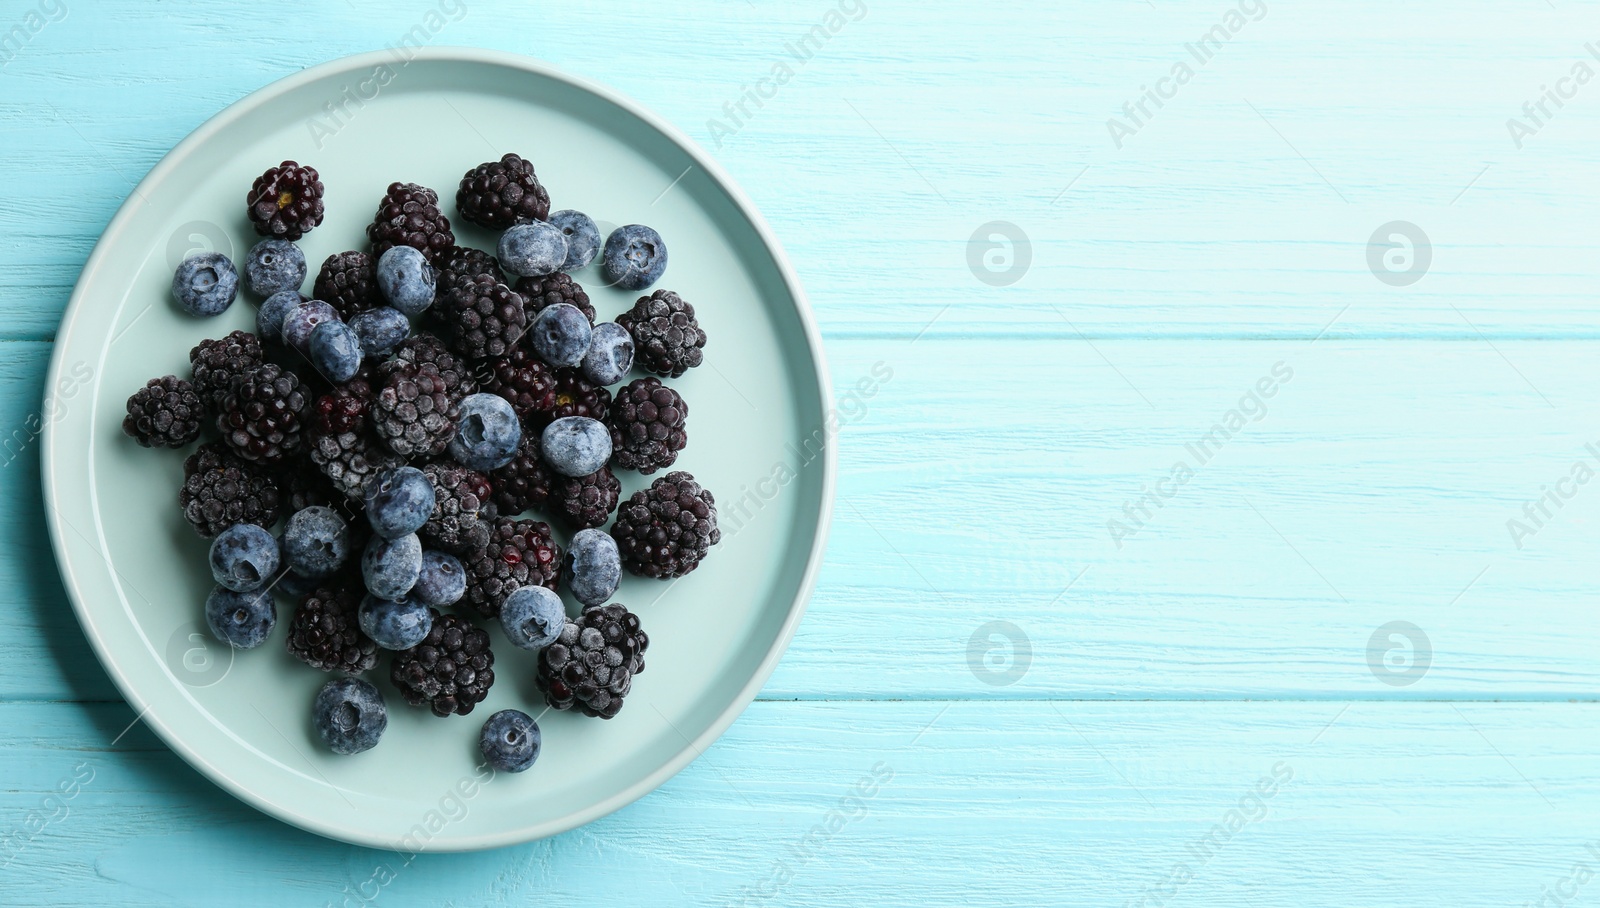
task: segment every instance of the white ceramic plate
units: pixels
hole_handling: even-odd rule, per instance
[[[343,841],[414,852],[487,848],[554,834],[600,817],[647,793],[704,751],[754,697],[794,632],[821,559],[834,475],[826,375],[818,337],[797,279],[763,220],[715,163],[682,134],[625,98],[520,56],[448,47],[422,51],[404,65],[392,52],[361,55],[314,67],[255,92],[200,127],[156,166],[115,216],[86,265],[59,330],[48,386],[65,405],[46,431],[42,451],[49,528],[67,589],[93,649],[129,701],[178,754],[231,793],[285,821]],[[327,220],[301,242],[313,269],[329,254],[365,246],[364,231],[388,182],[413,181],[438,189],[454,222],[454,189],[465,170],[513,150],[533,160],[556,208],[579,208],[606,225],[646,223],[662,232],[671,263],[658,288],[674,289],[694,304],[709,337],[705,364],[672,383],[690,404],[689,445],[673,469],[688,469],[717,496],[724,538],[696,572],[674,584],[629,577],[615,598],[639,612],[652,644],[621,715],[609,722],[552,710],[542,716],[544,754],[521,776],[480,771],[476,743],[482,720],[502,707],[542,713],[532,654],[512,648],[493,627],[497,683],[471,716],[440,719],[406,704],[387,681],[387,657],[370,673],[390,703],[390,727],[378,747],[354,758],[322,749],[309,723],[309,703],[326,676],[293,660],[282,647],[291,606],[281,603],[274,638],[257,650],[234,653],[205,633],[200,607],[210,587],[205,541],[193,534],[175,505],[184,454],[141,449],[119,432],[126,397],[150,377],[187,373],[187,352],[197,341],[254,325],[254,302],[245,295],[223,316],[206,320],[184,316],[168,296],[172,266],[196,247],[219,248],[239,259],[255,240],[243,204],[253,177],[286,158],[317,166],[327,188]],[[606,288],[593,266],[574,275],[588,288],[602,318],[615,317],[639,295]],[[456,222],[459,242],[492,250],[493,236]],[[625,497],[646,480],[622,474]]]

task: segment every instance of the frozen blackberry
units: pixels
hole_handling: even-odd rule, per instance
[[[447,551],[461,553],[478,551],[488,543],[498,510],[492,496],[492,484],[483,474],[450,461],[437,461],[423,466],[422,471],[434,488],[435,510],[418,533],[431,544]]]
[[[123,431],[143,447],[175,448],[186,446],[199,436],[205,407],[192,382],[171,375],[152,380],[129,397],[126,403],[127,414],[122,423]]]
[[[454,358],[447,353],[433,350],[428,343],[411,344],[408,340],[394,358],[384,363],[378,371],[380,383],[369,413],[369,421],[375,432],[391,450],[403,457],[433,457],[444,451],[455,431],[455,417],[466,379]]]
[[[367,483],[373,475],[384,470],[404,465],[405,459],[393,452],[364,432],[347,432],[335,434],[312,434],[308,442],[310,459],[327,479],[333,489],[352,502],[359,502],[363,499]]]
[[[374,401],[372,425],[377,436],[394,452],[403,457],[431,457],[443,452],[454,432],[457,401],[449,392],[447,383],[434,365],[402,365],[385,371],[385,382]]]
[[[543,508],[550,497],[558,475],[545,464],[540,455],[539,436],[533,433],[525,433],[513,458],[509,463],[490,474],[495,503],[500,513],[509,517],[531,509]]]
[[[439,208],[437,193],[418,184],[397,182],[390,185],[367,232],[372,245],[371,254],[375,259],[395,245],[408,245],[422,251],[437,268],[445,252],[455,244],[449,221]]]
[[[659,290],[646,297],[640,298],[632,308],[615,319],[633,336],[636,349],[637,363],[646,370],[665,377],[677,377],[703,361],[703,349],[708,339],[696,320],[693,306],[671,291]]]
[[[684,576],[696,568],[710,547],[720,541],[713,496],[687,472],[675,471],[655,480],[649,488],[635,492],[621,508],[611,531],[624,565],[629,571],[641,576],[663,579]]]
[[[556,376],[549,366],[523,347],[517,347],[505,356],[488,360],[484,371],[483,390],[499,395],[510,403],[519,417],[527,421],[536,414],[541,414],[532,424],[536,427],[548,422],[556,404]]]
[[[432,626],[427,636],[414,647],[395,653],[391,669],[391,680],[409,704],[416,706],[428,705],[435,715],[445,717],[454,714],[468,714],[483,700],[494,681],[494,659],[488,634],[464,618],[432,610]]]
[[[496,618],[506,596],[523,585],[539,585],[557,591],[561,568],[561,553],[546,522],[517,520],[502,517],[493,524],[488,544],[463,559],[468,581],[467,591],[461,602],[486,618]]]
[[[308,440],[309,458],[327,479],[335,491],[352,501],[362,500],[367,482],[378,471],[404,465],[404,459],[375,440],[369,430],[366,413],[371,404],[361,393],[361,385],[347,385],[319,398],[313,408]]]
[[[451,352],[443,341],[432,335],[418,334],[404,340],[395,348],[392,359],[383,365],[406,363],[419,365],[430,364],[437,366],[449,385],[453,393],[463,397],[476,391],[476,385],[467,368],[456,355]]]
[[[328,478],[314,461],[298,459],[278,476],[280,494],[286,513],[292,514],[309,507],[320,506],[338,509],[347,509],[344,499]]]
[[[486,274],[492,276],[496,281],[505,282],[505,275],[497,258],[489,253],[472,247],[454,246],[442,255],[438,268],[437,288],[440,296],[460,279],[471,278]]]
[[[310,424],[313,430],[322,434],[337,434],[354,431],[364,431],[366,424],[365,416],[372,399],[372,391],[370,385],[362,376],[317,398],[309,414]]]
[[[190,362],[195,389],[212,414],[219,413],[234,383],[244,374],[253,370],[264,362],[262,348],[257,336],[237,330],[222,338],[205,340],[191,349]]]
[[[577,619],[566,622],[560,637],[540,653],[537,682],[551,708],[562,710],[577,708],[587,716],[608,719],[619,713],[634,677],[645,669],[644,655],[650,643],[647,634],[642,631],[639,618],[619,602],[587,608]]]
[[[217,426],[225,441],[235,453],[245,460],[271,466],[284,462],[286,458],[299,452],[302,445],[302,427],[307,409],[307,397],[297,375],[274,363],[267,363],[243,375],[228,394],[217,420]]]
[[[611,407],[608,423],[613,443],[613,463],[624,469],[633,469],[647,475],[673,464],[687,442],[686,429],[687,405],[676,391],[665,386],[655,377],[636,379],[619,391]]]
[[[514,347],[527,327],[527,318],[522,297],[506,285],[485,274],[459,279],[436,301],[437,318],[452,341],[453,350],[471,359],[503,356]]]
[[[341,320],[348,322],[356,315],[384,304],[376,280],[374,258],[365,252],[350,251],[329,256],[324,262],[314,284],[314,298],[326,302],[336,310]]]
[[[296,241],[322,222],[324,213],[324,189],[316,169],[285,160],[277,167],[271,168],[254,181],[247,200],[250,221],[259,235]]]
[[[437,368],[446,385],[447,391],[457,402],[462,398],[476,392],[477,388],[476,380],[465,362],[449,350],[444,341],[430,334],[422,333],[408,338],[395,347],[392,358],[381,365],[375,372],[372,382],[375,390],[380,387],[384,379],[384,370],[399,368],[405,364],[420,365],[432,365]]]
[[[582,311],[592,325],[596,320],[596,311],[586,291],[565,272],[558,272],[542,277],[521,277],[514,288],[523,296],[529,322],[540,312],[547,307],[561,303],[571,304]]]
[[[608,388],[592,385],[578,368],[563,368],[555,371],[556,384],[553,409],[548,413],[535,421],[540,428],[553,420],[570,416],[582,416],[604,421],[609,413],[612,403],[612,395]]]
[[[456,198],[458,213],[468,221],[493,230],[504,230],[516,224],[548,218],[550,203],[548,193],[538,180],[532,163],[515,154],[506,154],[498,161],[485,163],[466,173],[461,181]]]
[[[353,377],[344,382],[332,385],[331,392],[354,398],[369,405],[376,393],[377,377],[377,366],[369,359],[364,361]]]
[[[276,523],[280,513],[280,490],[274,477],[237,457],[219,440],[201,445],[185,462],[185,481],[179,493],[178,500],[186,518],[200,536],[210,538],[238,523],[250,523],[269,529]]]
[[[303,598],[293,614],[286,642],[287,651],[296,658],[321,671],[339,671],[354,676],[370,669],[377,663],[377,645],[359,629],[358,613],[362,594],[352,578],[341,575],[331,582],[327,582]]]
[[[595,528],[604,524],[618,505],[621,488],[620,483],[609,467],[602,467],[598,472],[582,477],[558,477],[553,487],[550,498],[554,511],[575,529]]]
[[[442,306],[438,304],[446,298],[450,290],[456,283],[486,274],[503,283],[508,281],[495,256],[481,250],[469,247],[455,246],[444,252],[437,268],[435,303],[425,310],[417,324],[431,333],[448,333],[442,318]]]
[[[366,483],[378,473],[405,465],[405,458],[388,449],[366,432],[342,432],[337,435],[322,435],[313,432],[309,442],[310,459],[328,480],[334,490],[352,502],[360,502],[366,495]]]

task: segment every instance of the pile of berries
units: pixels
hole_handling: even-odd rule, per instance
[[[576,210],[550,211],[549,196],[528,159],[512,154],[467,170],[455,197],[459,219],[500,233],[494,255],[460,244],[432,189],[399,181],[389,185],[366,232],[368,246],[330,255],[313,275],[298,244],[324,221],[323,182],[315,169],[288,160],[262,174],[246,195],[250,222],[262,237],[240,266],[218,252],[191,255],[176,270],[171,292],[192,316],[218,316],[245,290],[259,299],[254,332],[235,331],[192,348],[189,374],[153,378],[129,397],[122,430],[142,447],[189,449],[177,504],[196,533],[209,540],[214,587],[203,608],[215,637],[240,650],[264,644],[277,625],[276,594],[294,602],[283,644],[296,659],[336,677],[321,688],[312,706],[313,724],[331,751],[351,755],[376,746],[388,723],[384,694],[364,675],[377,669],[407,703],[441,716],[472,713],[496,680],[490,627],[537,656],[535,680],[550,707],[610,719],[620,711],[649,644],[638,615],[612,600],[624,570],[645,578],[678,578],[694,570],[720,538],[714,499],[688,472],[672,471],[626,498],[615,470],[649,474],[674,465],[687,443],[687,405],[679,392],[634,367],[671,379],[701,363],[706,337],[689,302],[660,289],[606,323],[572,273],[597,261],[607,286],[643,291],[663,276],[668,252],[658,232],[638,224],[616,229],[603,241],[594,220]],[[536,760],[542,742],[536,721],[509,708],[491,715],[479,735],[484,758],[501,770],[523,771]],[[565,546],[536,510],[574,532]],[[562,590],[579,604],[570,618]]]

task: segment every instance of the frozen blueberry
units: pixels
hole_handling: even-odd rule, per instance
[[[595,385],[608,386],[620,382],[632,369],[635,349],[632,337],[628,331],[615,322],[603,322],[592,328],[590,345],[582,360],[581,366],[585,377]]]
[[[362,558],[362,571],[368,592],[382,599],[400,600],[409,593],[419,576],[422,562],[422,550],[419,538],[413,533],[390,540],[376,535],[368,542]]]
[[[339,321],[338,312],[328,303],[318,300],[310,300],[287,311],[282,318],[281,338],[284,344],[309,357],[309,343],[311,335],[317,326],[328,321]]]
[[[513,407],[504,397],[490,393],[477,393],[465,397],[460,404],[456,433],[449,443],[449,454],[464,466],[484,473],[506,465],[514,456],[521,439],[521,425]]]
[[[572,538],[566,557],[566,575],[569,588],[577,600],[585,606],[601,605],[608,601],[618,588],[622,569],[618,546],[610,534],[600,529],[591,528],[578,531]]]
[[[559,270],[569,272],[585,267],[597,256],[601,243],[601,236],[595,223],[587,214],[571,209],[554,212],[549,216],[548,223],[560,229],[567,242],[567,255]]]
[[[612,451],[611,437],[604,424],[592,418],[572,415],[555,420],[546,427],[541,436],[541,449],[545,459],[557,472],[569,477],[583,477],[597,471],[609,461]]]
[[[210,548],[210,563],[214,579],[220,585],[235,592],[246,592],[258,589],[277,573],[280,555],[278,541],[266,530],[253,524],[237,524],[216,536]]]
[[[613,231],[607,239],[604,249],[602,263],[604,275],[611,284],[625,290],[637,290],[644,289],[660,279],[666,268],[668,259],[667,249],[659,234],[651,228],[641,225],[626,225]]]
[[[551,365],[557,367],[576,366],[583,360],[591,345],[592,328],[586,315],[573,304],[557,303],[540,311],[528,333],[530,344],[537,355]]]
[[[358,337],[363,355],[368,356],[387,356],[402,341],[411,335],[411,325],[405,314],[393,307],[379,307],[354,315],[349,324]],[[413,247],[394,247],[394,249],[409,249]]]
[[[265,297],[287,290],[298,290],[307,277],[307,264],[303,253],[295,243],[283,239],[267,238],[256,244],[249,252],[245,266],[246,279],[250,290],[257,295]]]
[[[392,650],[408,649],[422,642],[431,630],[433,610],[423,603],[408,599],[390,600],[368,595],[363,600],[358,613],[358,621],[362,631],[382,648]]]
[[[426,523],[436,507],[434,488],[422,470],[408,466],[402,466],[381,471],[368,481],[365,490],[365,511],[373,530],[380,536],[391,539],[416,532]]]
[[[435,297],[437,273],[422,252],[412,246],[394,246],[382,254],[376,266],[376,279],[383,297],[395,308],[406,315],[414,317],[422,314],[432,303]]]
[[[531,767],[538,758],[541,748],[541,732],[535,720],[521,710],[507,709],[494,714],[484,723],[480,738],[481,752],[486,762],[496,770],[515,773],[524,771]]]
[[[423,553],[422,565],[418,578],[409,595],[411,599],[436,608],[443,608],[459,601],[466,591],[466,577],[463,565],[455,556],[440,551],[428,550]]]
[[[350,554],[350,535],[346,521],[330,507],[312,506],[297,512],[288,519],[283,536],[285,566],[304,577],[316,579],[331,574],[344,564]]]
[[[567,240],[561,229],[547,222],[534,221],[510,227],[500,238],[497,251],[499,260],[504,269],[514,275],[533,277],[549,275],[561,269],[567,256]]]
[[[236,592],[219,586],[212,591],[205,602],[205,613],[208,626],[215,637],[237,649],[249,649],[258,646],[267,639],[274,627],[276,618],[275,604],[267,591]]]
[[[281,342],[284,319],[288,312],[307,302],[307,298],[296,290],[285,290],[273,294],[264,301],[257,312],[257,335],[264,341]]]
[[[566,621],[565,607],[559,595],[544,586],[526,585],[516,589],[505,598],[501,607],[500,620],[508,639],[519,648],[537,651],[553,643],[559,638]]]
[[[387,710],[382,695],[373,684],[358,678],[340,678],[327,682],[316,695],[312,710],[313,723],[320,738],[335,754],[350,755],[368,750],[376,745],[387,727]]]
[[[309,578],[290,570],[285,570],[273,581],[272,590],[293,600],[299,600],[313,592],[321,585],[321,578]]]
[[[234,264],[224,255],[214,252],[201,252],[184,259],[176,271],[172,284],[172,292],[179,305],[190,315],[207,317],[219,315],[231,306],[237,296],[239,276]]]
[[[354,329],[341,321],[331,320],[316,324],[308,341],[308,355],[314,366],[332,383],[343,383],[353,377],[360,368],[363,352],[360,341]]]

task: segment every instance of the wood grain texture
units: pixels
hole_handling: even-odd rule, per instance
[[[1600,273],[1587,232],[1599,107],[1581,94],[1518,150],[1504,123],[1585,54],[1583,5],[1509,11],[1497,5],[1277,4],[1245,28],[1119,151],[1105,122],[1175,63],[1230,4],[1153,7],[1137,3],[1070,5],[1045,12],[1019,0],[986,5],[863,3],[866,15],[848,23],[802,66],[786,49],[836,5],[828,2],[753,5],[707,0],[641,17],[626,5],[528,6],[465,0],[465,14],[440,30],[434,43],[473,43],[532,54],[617,87],[664,115],[713,150],[779,229],[831,335],[899,336],[924,329],[939,337],[1075,332],[1049,315],[1057,305],[1086,333],[1142,336],[1315,336],[1349,303],[1334,336],[1474,336],[1474,327],[1503,336],[1594,336],[1590,301]],[[233,0],[220,6],[165,3],[159,28],[133,3],[85,5],[40,33],[4,70],[0,227],[12,239],[0,282],[10,336],[50,337],[83,257],[132,185],[198,122],[262,84],[310,63],[393,43],[437,3],[389,6],[379,23],[355,0],[321,9],[317,40],[247,19]],[[1388,288],[1368,273],[1364,250],[1375,227],[1398,218],[1422,225],[1436,249],[1429,277],[1409,288]],[[1018,283],[998,290],[976,281],[966,264],[969,239],[989,220],[1014,222],[1030,237],[1033,265]],[[728,137],[707,126],[782,61],[796,74]]]
[[[956,703],[756,703],[702,759],[642,801],[583,829],[537,843],[475,854],[405,856],[328,842],[268,819],[203,783],[140,725],[108,747],[133,716],[122,704],[71,710],[36,704],[0,706],[0,719],[31,734],[0,744],[0,811],[53,817],[4,872],[30,905],[65,906],[105,901],[128,906],[253,905],[362,903],[503,906],[537,903],[664,905],[1134,905],[1146,891],[1175,888],[1184,904],[1215,906],[1287,902],[1312,906],[1439,903],[1471,886],[1470,904],[1521,905],[1600,848],[1591,818],[1571,807],[1600,797],[1588,739],[1597,708],[1590,704],[1312,703]],[[1187,883],[1165,883],[1179,863],[1190,867]],[[832,834],[809,833],[837,810]]]
[[[1600,484],[1561,484],[1581,461],[1600,471],[1594,217],[1600,82],[1586,84],[1517,148],[1505,123],[1588,55],[1600,23],[1594,4],[1269,3],[1118,149],[1105,122],[1172,66],[1233,4],[783,3],[690,0],[676,5],[328,2],[304,30],[249,4],[54,0],[69,11],[18,47],[0,50],[0,501],[0,586],[0,724],[0,862],[29,824],[56,813],[0,870],[0,905],[705,903],[821,905],[1206,904],[1525,904],[1558,891],[1579,861],[1600,869],[1594,704],[1600,692],[1593,552],[1600,530]],[[700,761],[631,809],[549,841],[477,855],[421,856],[376,891],[367,882],[394,856],[325,842],[263,817],[201,780],[134,720],[81,638],[42,535],[35,421],[51,339],[78,272],[103,227],[149,167],[204,119],[268,81],[341,54],[386,46],[440,8],[448,21],[431,40],[529,53],[633,95],[710,148],[771,220],[811,292],[844,413],[837,516],[820,585],[793,645],[756,705]],[[1432,265],[1409,287],[1380,282],[1366,260],[1373,230],[1401,219],[1428,235]],[[1294,774],[1213,857],[1199,844],[1280,763]],[[808,858],[806,833],[880,764],[894,776]],[[1029,264],[1011,284],[985,283],[979,226],[998,220],[1027,238],[986,252]],[[795,76],[738,123],[725,111],[781,61]],[[845,25],[803,63],[788,48],[835,8]],[[1401,620],[1426,635],[1426,671],[1401,685],[1420,650],[1374,631]],[[1204,462],[1189,448],[1234,408],[1250,412]],[[847,389],[880,362],[894,375],[870,401],[850,401]],[[1534,527],[1522,508],[1558,486],[1576,493]],[[1258,403],[1240,400],[1280,363],[1294,374]],[[48,800],[82,765],[94,774],[69,801]],[[46,0],[0,9],[3,35]],[[1142,516],[1136,503],[1161,481],[1176,493]]]
[[[820,586],[795,644],[764,692],[773,698],[1127,697],[1596,698],[1600,681],[1591,641],[1600,635],[1596,578],[1576,568],[1600,541],[1600,482],[1584,486],[1533,535],[1514,538],[1506,524],[1581,461],[1600,472],[1600,406],[1588,393],[1600,376],[1588,342],[1202,341],[1013,341],[1004,360],[983,345],[851,339],[829,343],[833,380],[844,402],[838,511]],[[34,699],[114,696],[94,660],[83,659],[81,634],[55,577],[34,569],[49,554],[36,537],[0,567],[0,579],[37,592],[23,607],[0,614],[0,669],[0,694]],[[1368,665],[1368,637],[1393,619],[1420,625],[1435,651],[1422,681],[1398,689],[1379,682]],[[973,633],[992,619],[1011,621],[1028,637],[1033,663],[1015,685],[987,685],[971,668]],[[46,344],[14,343],[19,361],[0,374],[0,425],[20,424],[39,393]],[[0,487],[22,506],[4,516],[16,538],[42,521],[33,459],[0,470]],[[743,493],[767,472],[757,467],[716,487],[726,523],[762,521],[765,512]],[[1260,415],[1201,464],[1194,447],[1241,399]],[[1138,526],[1123,508],[1160,484],[1175,494]],[[870,399],[850,404],[849,388],[880,363],[893,373]],[[1268,397],[1245,397],[1276,367],[1293,371]],[[1497,348],[1543,389],[1550,405],[1494,352]],[[1179,461],[1195,471],[1187,483],[1170,480]]]

